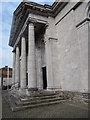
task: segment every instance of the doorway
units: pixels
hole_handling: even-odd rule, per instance
[[[42,67],[42,71],[43,79],[43,89],[47,89],[47,78],[46,71],[46,67]]]
[[[26,73],[26,86],[28,86],[28,73]]]

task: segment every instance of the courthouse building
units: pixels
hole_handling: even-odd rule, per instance
[[[9,46],[13,47],[13,76],[12,85],[13,83],[12,89],[17,88],[15,89],[19,88],[20,90],[24,89],[31,90],[52,90],[71,91],[84,92],[88,92],[88,29],[90,25],[90,22],[89,3],[84,1],[82,2],[70,2],[70,0],[66,2],[63,2],[63,0],[60,0],[60,2],[54,2],[51,6],[47,5],[43,5],[28,1],[23,1],[17,8],[14,12],[9,43]]]

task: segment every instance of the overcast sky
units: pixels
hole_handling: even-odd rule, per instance
[[[22,0],[13,0],[13,3],[12,0],[0,0],[1,1],[0,4],[0,68],[6,66],[6,65],[8,66],[9,64],[9,67],[12,67],[12,59],[13,61],[12,54],[12,49],[9,45],[8,47],[10,32],[11,28],[12,18],[14,10],[15,10]],[[50,5],[55,1],[53,0],[33,0],[33,2],[36,2],[42,4],[46,4],[46,3]]]

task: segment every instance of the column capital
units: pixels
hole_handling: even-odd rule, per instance
[[[21,35],[21,39],[22,37],[25,38],[25,36],[23,32]]]
[[[19,49],[19,44],[16,44],[15,47],[16,49],[18,47]]]
[[[37,20],[34,18],[29,17],[28,21],[27,22],[27,26],[29,24],[33,24],[33,26],[36,22],[37,24]]]

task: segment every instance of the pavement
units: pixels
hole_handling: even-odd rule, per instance
[[[40,107],[30,109],[29,107],[29,109],[13,112],[12,112],[9,106],[6,102],[4,97],[2,93],[2,118],[88,118],[88,105],[80,102],[68,101],[67,101],[63,103],[51,105]]]

